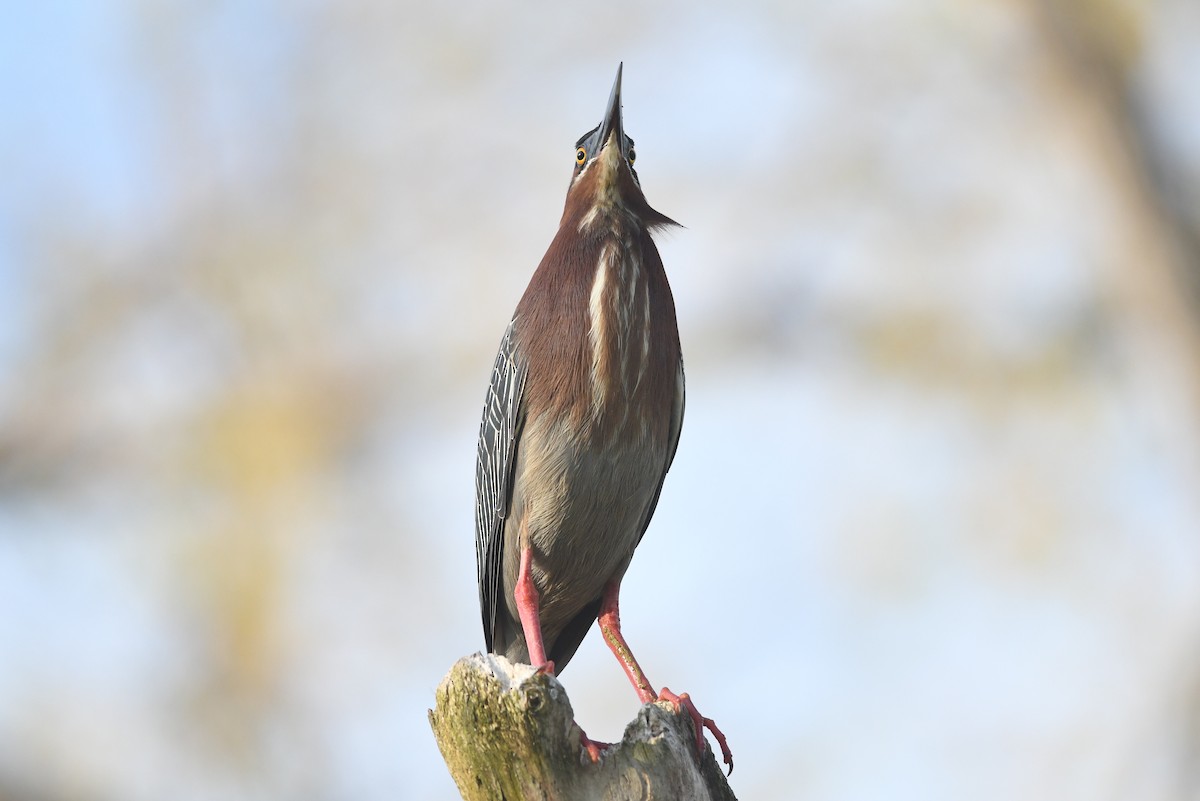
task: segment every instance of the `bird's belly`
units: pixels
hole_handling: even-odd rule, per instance
[[[583,607],[600,596],[606,583],[624,573],[640,537],[645,516],[663,472],[666,456],[665,437],[641,437],[618,443],[582,443],[556,427],[540,428],[539,421],[528,421],[518,458],[511,519],[524,529],[534,552],[534,577],[541,594],[542,629],[549,634],[564,626]],[[505,548],[506,556],[519,551],[520,544],[515,548]]]

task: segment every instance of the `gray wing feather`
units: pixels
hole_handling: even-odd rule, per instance
[[[523,416],[523,395],[526,378],[526,366],[517,353],[514,338],[515,318],[505,332],[497,355],[484,405],[477,450],[476,483],[476,547],[479,593],[486,646],[491,652],[502,598],[503,525],[508,513],[512,494],[516,452]]]

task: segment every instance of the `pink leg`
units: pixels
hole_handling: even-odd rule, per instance
[[[514,592],[517,607],[530,657],[530,664],[552,675],[555,669],[554,664],[546,659],[539,614],[540,596],[532,577],[531,567],[532,551],[528,546],[522,550],[518,577]]]
[[[539,616],[540,596],[532,576],[532,549],[526,546],[522,551],[517,582],[514,590],[514,594],[530,658],[530,663],[550,675],[554,675],[555,664],[546,657]],[[580,745],[586,752],[593,763],[598,763],[602,753],[610,744],[592,740],[580,728]]]
[[[645,674],[638,664],[620,630],[619,609],[619,582],[613,581],[606,586],[602,599],[598,622],[606,643],[619,661],[643,704],[657,700],[657,696]]]
[[[702,755],[706,744],[702,729],[709,728],[721,748],[723,761],[727,764],[731,774],[733,767],[732,755],[724,735],[712,720],[701,716],[687,693],[677,695],[665,687],[660,694],[655,694],[644,672],[638,664],[620,630],[619,609],[619,582],[615,581],[607,585],[603,596],[598,621],[606,643],[620,662],[627,676],[633,685],[642,703],[664,700],[672,704],[677,713],[686,709],[694,724],[697,749]]]

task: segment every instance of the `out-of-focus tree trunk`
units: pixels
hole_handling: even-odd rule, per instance
[[[1110,166],[1118,184],[1126,186],[1125,198],[1145,251],[1118,272],[1119,296],[1132,305],[1135,315],[1156,318],[1158,332],[1175,340],[1165,344],[1191,354],[1176,363],[1192,367],[1184,378],[1191,385],[1193,398],[1200,398],[1200,218],[1179,177],[1184,173],[1159,141],[1148,113],[1148,102],[1139,94],[1137,71],[1143,56],[1145,9],[1115,0],[1032,0],[1042,28],[1062,73],[1075,89],[1071,97],[1101,125],[1096,126],[1110,157],[1099,161]],[[1200,798],[1200,772],[1196,767],[1200,749],[1200,674],[1195,673],[1173,692],[1183,701],[1166,712],[1165,728],[1179,733],[1177,790],[1181,799]]]

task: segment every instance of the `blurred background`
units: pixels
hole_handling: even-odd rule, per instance
[[[456,659],[482,647],[473,548],[473,474],[479,409],[501,331],[558,224],[578,136],[598,123],[619,60],[625,60],[625,115],[650,203],[687,226],[659,238],[677,302],[689,381],[683,438],[652,526],[624,583],[625,631],[654,683],[689,692],[726,731],[738,762],[732,785],[743,799],[1200,799],[1200,29],[1195,0],[1043,0],[682,3],[523,7],[466,3],[120,1],[18,3],[0,15],[0,800],[457,799],[425,720],[437,683]],[[616,740],[638,707],[618,665],[593,633],[563,676],[580,722],[593,737]]]

